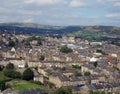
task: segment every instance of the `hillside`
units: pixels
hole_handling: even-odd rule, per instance
[[[84,27],[80,30],[76,32],[70,34],[68,35],[79,37],[85,39],[90,39],[88,40],[95,39],[99,39],[110,38],[114,38],[112,39],[116,38],[120,39],[120,27],[110,26],[86,26]]]
[[[65,35],[79,37],[84,39],[93,40],[97,40],[95,39],[99,40],[103,39],[103,40],[107,38],[108,39],[114,39],[118,41],[120,40],[120,27],[110,26],[57,26],[43,25],[31,23],[1,23],[0,26],[0,32],[7,31],[5,32],[11,33],[15,31],[17,32],[15,33],[31,34],[38,34],[36,35],[40,34],[47,35],[45,34],[50,35],[56,35],[54,34],[62,35],[67,34]]]
[[[5,30],[9,32],[11,32],[16,31],[17,33],[32,34],[61,34],[74,33],[72,32],[76,31],[80,30],[81,27],[75,26],[65,26],[67,27],[63,26],[55,26],[43,25],[31,23],[1,23],[0,26],[0,31],[4,31]]]

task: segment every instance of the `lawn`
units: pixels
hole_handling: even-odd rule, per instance
[[[14,80],[10,82],[12,87],[13,88],[17,90],[23,91],[24,90],[34,89],[38,88],[42,90],[46,90],[48,88],[42,85],[35,84],[28,81],[20,80]]]
[[[38,88],[42,90],[46,90],[48,88],[42,85],[39,85],[31,82],[18,79],[12,80],[10,78],[4,76],[3,72],[0,71],[0,82],[4,81],[8,81],[7,84],[8,84],[13,88],[17,90],[21,90],[19,91],[23,90],[36,89]],[[11,80],[12,81],[9,81],[7,80]]]

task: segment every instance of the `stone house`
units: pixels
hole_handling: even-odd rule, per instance
[[[49,81],[55,84],[55,86],[61,88],[59,87],[66,86],[70,86],[69,82],[69,78],[65,76],[58,73],[55,73],[49,76]]]

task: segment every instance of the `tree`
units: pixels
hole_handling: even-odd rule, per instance
[[[15,46],[15,42],[11,40],[10,40],[8,44],[8,46],[13,47]]]
[[[19,43],[19,41],[16,37],[15,43]]]
[[[8,64],[7,64],[3,72],[5,76],[12,78],[21,78],[21,73],[15,70],[14,65],[15,64],[10,63]]]
[[[6,66],[6,69],[10,70],[8,69],[14,69],[14,64],[10,63],[9,62]]]
[[[74,51],[72,49],[67,47],[68,46],[63,46],[62,48],[61,46],[60,52],[66,53],[70,53]]]
[[[66,67],[62,67],[61,70],[64,71],[66,70]]]
[[[13,69],[8,69],[4,70],[4,75],[11,78],[21,78],[21,73],[16,71]]]
[[[0,90],[2,91],[6,89],[5,82],[0,82]]]
[[[34,37],[30,37],[26,39],[26,45],[28,45],[29,46],[31,41],[36,40],[37,42],[37,46],[43,45],[42,44],[43,39],[42,38],[33,36]]]
[[[72,94],[72,93],[71,89],[67,88],[69,89],[63,88],[62,87],[58,89],[52,94]]]
[[[42,62],[45,58],[42,54],[39,59],[40,60],[42,60]]]
[[[37,39],[37,44],[38,46],[42,45],[42,43],[43,39],[39,37]]]
[[[0,70],[1,72],[4,68],[4,66],[0,65]]]
[[[31,46],[30,42],[28,41],[26,41],[25,44],[27,46]]]
[[[92,74],[88,71],[83,74],[86,76],[90,76]]]
[[[99,49],[96,50],[97,53],[101,53],[103,55],[109,55],[103,51]]]
[[[81,66],[77,65],[72,65],[72,68],[79,69],[81,69]]]
[[[98,64],[98,62],[95,62],[93,64],[96,68]]]
[[[37,42],[37,46],[38,46],[42,45],[42,41],[38,40]]]
[[[76,72],[73,74],[77,77],[82,76],[82,74],[78,72]]]
[[[34,76],[34,72],[29,68],[27,68],[23,73],[23,79],[26,80],[32,80]]]

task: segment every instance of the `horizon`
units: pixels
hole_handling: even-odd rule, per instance
[[[112,25],[57,25],[45,24],[39,23],[25,22],[11,22],[1,23],[0,21],[0,24],[31,24],[40,25],[47,26],[51,26],[55,27],[53,26],[58,27],[65,27],[74,26],[72,27],[76,26],[80,27],[79,26],[83,27],[87,27],[92,26],[90,27],[95,26],[100,26],[113,27],[118,27],[119,29],[120,26]]]
[[[0,23],[32,23],[45,25],[60,26],[115,26],[120,27],[120,1],[118,0],[77,0],[43,0],[45,1],[39,0],[19,0],[21,1],[15,0],[10,0],[4,1],[6,0],[1,0],[0,7],[0,14],[1,12],[0,19]]]

